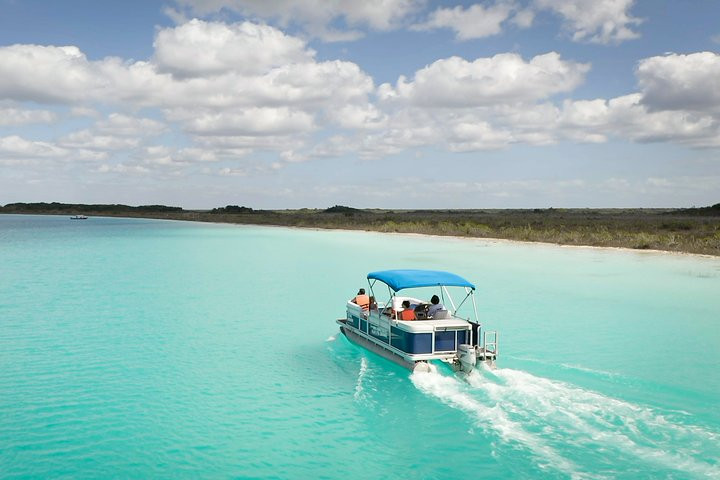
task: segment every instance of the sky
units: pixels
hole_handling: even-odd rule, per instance
[[[27,202],[162,204],[201,209],[234,204],[258,208],[325,208],[336,204],[367,208],[514,208],[691,207],[720,203],[720,3],[716,0],[498,0],[487,1],[355,0],[63,0],[0,0],[0,204]]]

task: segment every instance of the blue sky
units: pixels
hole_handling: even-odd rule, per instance
[[[65,2],[0,0],[0,203],[41,201],[144,204],[160,203],[200,209],[235,203],[260,208],[328,207],[335,204],[392,208],[677,207],[718,203],[720,195],[720,3],[713,0],[511,0],[448,2],[397,0],[277,0],[187,0],[104,2],[71,0]]]

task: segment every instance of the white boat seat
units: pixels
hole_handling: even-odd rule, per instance
[[[411,305],[417,305],[423,303],[423,301],[416,298],[411,297],[407,296],[395,296],[392,300],[392,306],[395,311],[403,311],[402,302],[406,300],[410,302]]]

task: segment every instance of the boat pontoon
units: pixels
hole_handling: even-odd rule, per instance
[[[337,319],[341,331],[349,340],[366,348],[411,370],[420,369],[427,370],[429,361],[440,360],[449,364],[456,370],[471,372],[481,361],[493,366],[497,356],[498,335],[496,331],[483,331],[478,318],[474,296],[475,286],[460,276],[449,272],[428,270],[387,270],[368,273],[367,277],[370,291],[368,306],[356,303],[357,297],[347,302],[346,318]],[[401,290],[436,287],[443,309],[431,308],[430,302],[412,296],[398,295]],[[390,299],[384,303],[374,301],[377,296],[378,282],[386,286]],[[451,289],[464,291],[464,298],[457,305],[450,294]],[[459,311],[463,306],[474,314],[464,318]],[[402,315],[407,308],[412,309],[413,315]],[[402,320],[406,316],[416,317],[412,320]],[[403,308],[404,301],[411,306]]]

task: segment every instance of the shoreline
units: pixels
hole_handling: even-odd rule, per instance
[[[636,249],[629,247],[602,246],[584,245],[565,244],[537,241],[518,240],[502,238],[486,237],[474,237],[405,232],[385,232],[373,230],[333,228],[310,227],[275,225],[237,224],[221,222],[202,222],[205,223],[214,223],[220,225],[252,226],[259,227],[282,228],[318,231],[355,232],[397,236],[420,237],[442,239],[450,239],[459,241],[497,243],[533,245],[566,248],[599,250],[616,251],[641,254],[657,254],[699,257],[710,259],[720,259],[720,255],[716,255],[678,251],[654,249]]]
[[[720,258],[720,218],[652,217],[637,209],[609,214],[598,219],[601,211],[574,211],[558,216],[527,215],[525,211],[479,212],[485,217],[476,219],[477,213],[460,211],[432,212],[421,211],[380,213],[364,211],[356,215],[328,214],[321,211],[262,211],[254,213],[234,215],[220,215],[197,211],[169,212],[114,212],[92,211],[88,209],[82,213],[92,217],[145,219],[232,225],[295,228],[307,230],[348,231],[443,238],[499,243],[532,244],[600,250],[690,255],[708,258]],[[46,215],[62,217],[77,214],[73,211],[27,211],[5,212],[0,209],[0,214],[15,215]],[[662,226],[677,224],[681,226],[680,230],[667,232],[657,229],[660,221]],[[567,242],[547,240],[554,236],[568,240]],[[659,244],[670,248],[652,248]],[[538,239],[513,238],[534,236]],[[432,233],[431,229],[437,229],[442,233]],[[493,233],[501,233],[505,236],[494,236]],[[596,244],[605,242],[616,245]]]

